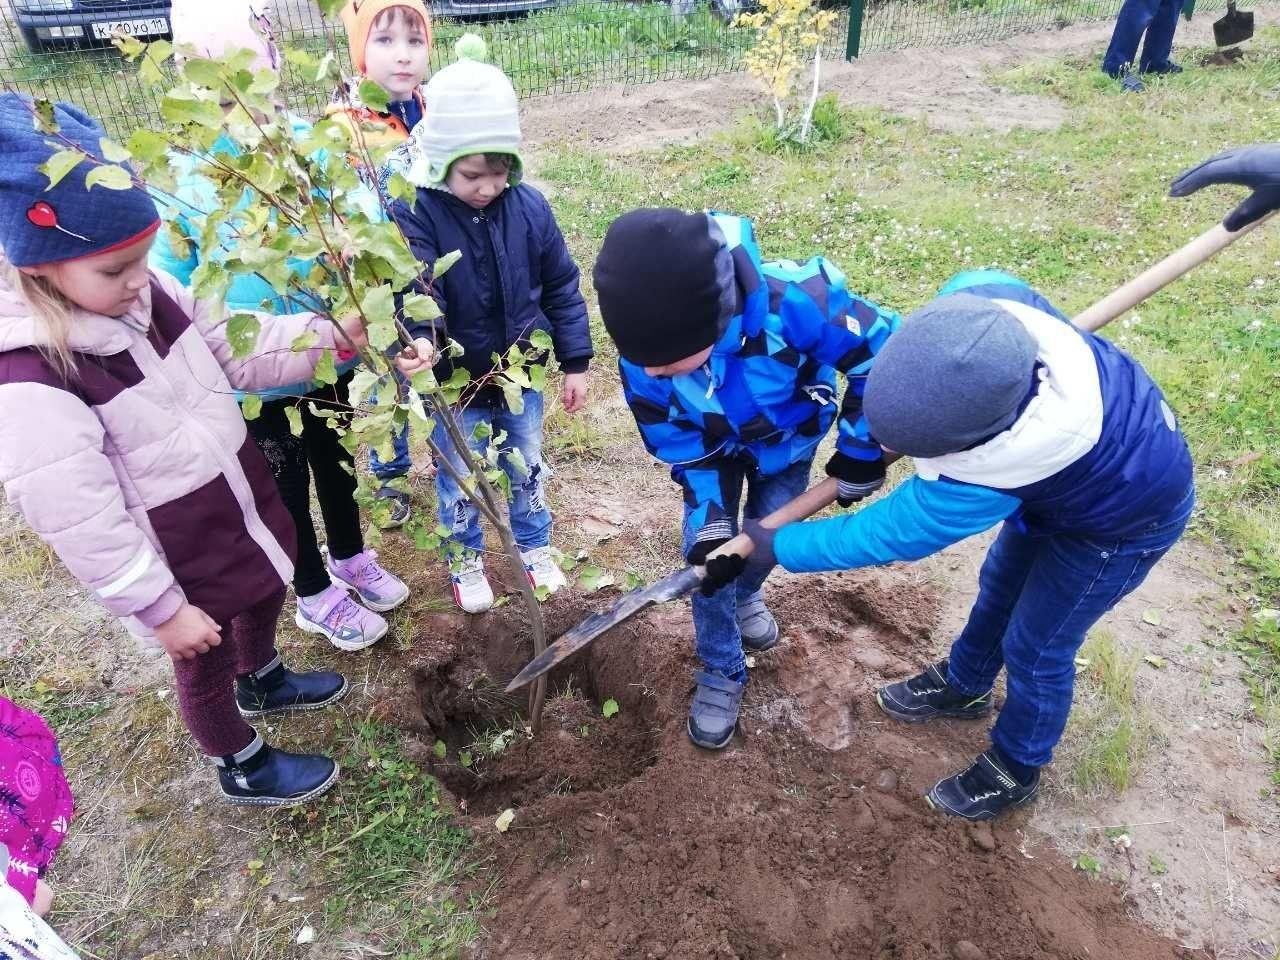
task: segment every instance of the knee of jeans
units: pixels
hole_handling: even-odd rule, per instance
[[[526,479],[519,484],[519,489],[528,503],[530,512],[545,512],[547,509],[545,501],[545,493],[543,481],[543,467],[540,461],[534,461],[526,465],[528,469]]]

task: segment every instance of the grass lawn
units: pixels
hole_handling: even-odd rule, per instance
[[[828,110],[824,143],[803,154],[780,149],[749,119],[706,143],[613,157],[568,146],[539,156],[535,174],[553,187],[555,207],[589,286],[590,265],[609,221],[631,207],[649,204],[734,211],[753,217],[766,257],[804,257],[821,250],[846,270],[852,288],[904,312],[924,303],[958,268],[1000,267],[1027,278],[1068,311],[1079,310],[1219,219],[1237,195],[1224,190],[1173,202],[1164,194],[1175,173],[1227,145],[1275,139],[1280,83],[1280,31],[1267,30],[1241,68],[1197,70],[1153,83],[1145,97],[1125,97],[1088,62],[1057,62],[1014,70],[995,78],[1007,90],[1060,98],[1069,105],[1068,122],[1053,132],[939,132],[873,109]],[[79,875],[55,877],[64,895],[55,920],[89,957],[194,957],[391,956],[415,960],[451,957],[482,928],[485,905],[455,895],[457,882],[490,866],[474,862],[465,834],[450,824],[437,784],[424,777],[374,706],[390,679],[374,656],[351,668],[361,694],[327,717],[281,721],[271,735],[286,746],[332,744],[346,771],[344,785],[316,806],[291,813],[235,817],[195,800],[212,792],[160,679],[102,685],[90,664],[101,657],[102,620],[84,613],[80,630],[57,629],[70,584],[27,533],[0,531],[0,603],[9,622],[30,632],[10,656],[0,690],[43,711],[62,734],[67,759],[80,785],[84,839],[71,841]],[[1252,236],[1107,330],[1164,385],[1192,443],[1201,487],[1192,535],[1224,545],[1232,559],[1227,575],[1250,608],[1243,625],[1224,624],[1230,646],[1247,658],[1258,711],[1271,724],[1273,759],[1280,763],[1280,630],[1270,609],[1280,605],[1280,451],[1276,431],[1280,402],[1280,248],[1273,228]],[[553,418],[548,446],[568,456],[603,445],[577,421]],[[82,853],[110,839],[126,850],[124,873],[95,875]],[[1130,665],[1107,659],[1106,638],[1095,638],[1094,657],[1114,665],[1116,703],[1128,711]],[[421,569],[406,547],[389,538],[384,552],[392,569]],[[602,346],[595,390],[603,398],[614,386],[608,348]],[[634,443],[632,424],[621,414],[595,429]],[[1105,748],[1088,776],[1114,780]],[[289,628],[283,632],[285,649],[317,651]],[[319,947],[308,955],[294,941],[310,927]],[[439,596],[422,598],[406,617],[439,608]]]

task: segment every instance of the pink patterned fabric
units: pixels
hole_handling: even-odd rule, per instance
[[[0,696],[0,840],[9,850],[7,882],[29,902],[33,901],[37,878],[42,876],[64,838],[73,814],[73,799],[63,772],[57,741],[46,723],[36,714]]]

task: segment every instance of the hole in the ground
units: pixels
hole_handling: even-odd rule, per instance
[[[585,657],[551,676],[541,733],[532,739],[527,732],[527,696],[503,693],[502,664],[494,671],[481,659],[458,658],[417,674],[416,681],[417,702],[432,737],[430,769],[471,814],[485,815],[535,802],[549,795],[600,791],[634,780],[657,760],[657,735],[653,701],[640,686],[629,682],[619,686],[609,678],[616,668],[596,670],[594,658]]]

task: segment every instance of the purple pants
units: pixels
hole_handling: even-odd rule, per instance
[[[279,590],[233,617],[229,624],[221,624],[222,643],[191,660],[174,662],[178,701],[184,722],[205,755],[216,757],[234,754],[249,744],[254,736],[253,728],[241,717],[234,698],[235,677],[257,671],[276,657],[275,642],[277,621],[285,601],[285,590],[283,585]]]

